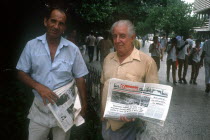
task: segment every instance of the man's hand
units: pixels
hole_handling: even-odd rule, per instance
[[[85,105],[83,105],[81,111],[81,113],[80,113],[83,118],[85,118],[87,110],[87,104]]]
[[[36,88],[37,92],[39,93],[43,100],[45,106],[47,103],[47,99],[50,103],[54,104],[57,100],[59,97],[52,91],[47,87],[43,85],[39,84]]]
[[[135,121],[135,118],[128,119],[127,117],[122,116],[121,115],[120,120],[126,122],[131,122]]]

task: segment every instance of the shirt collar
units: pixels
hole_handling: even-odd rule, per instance
[[[58,47],[60,49],[64,47],[62,46],[68,46],[68,41],[64,38],[61,36],[61,38],[60,43]],[[44,44],[47,42],[46,39],[46,33],[43,35],[36,38],[41,41],[42,41],[43,45]]]
[[[135,60],[141,61],[141,57],[139,51],[140,50],[137,50],[134,46],[134,48],[131,54],[124,60],[122,64],[125,63]],[[114,60],[119,62],[119,59],[116,52],[115,52],[112,58]]]

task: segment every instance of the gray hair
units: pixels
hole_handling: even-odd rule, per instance
[[[131,21],[129,20],[118,20],[120,21],[116,21],[112,26],[110,30],[111,30],[111,33],[113,33],[114,26],[115,27],[119,25],[127,25],[128,29],[128,33],[130,37],[135,34],[135,28]]]

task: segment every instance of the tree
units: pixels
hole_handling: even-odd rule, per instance
[[[189,33],[193,28],[195,26],[199,23],[199,20],[193,15],[191,15],[192,11],[192,6],[191,4],[187,4],[180,0],[168,0],[166,4],[167,5],[155,5],[148,10],[148,16],[146,20],[145,19],[145,24],[149,24],[150,27],[153,31],[155,35],[156,31],[162,31],[166,33],[166,36],[173,32],[178,35],[187,36],[188,36]]]

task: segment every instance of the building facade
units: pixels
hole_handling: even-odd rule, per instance
[[[194,5],[194,13],[199,15],[197,16],[204,21],[204,22],[203,26],[198,27],[194,27],[194,30],[197,32],[198,36],[203,37],[201,38],[209,39],[210,37],[210,0],[195,0]]]

